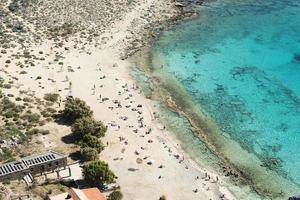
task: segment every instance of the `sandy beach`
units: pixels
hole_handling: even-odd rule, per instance
[[[199,166],[182,151],[180,143],[159,119],[159,112],[151,100],[146,98],[131,76],[130,71],[131,64],[127,58],[151,40],[145,41],[143,37],[149,37],[155,29],[148,30],[154,24],[164,23],[173,18],[177,18],[180,12],[173,1],[149,0],[143,0],[133,6],[124,7],[120,6],[110,12],[119,12],[119,17],[103,19],[95,17],[95,29],[99,31],[99,35],[89,41],[89,37],[83,38],[78,32],[66,39],[55,40],[50,38],[45,38],[37,43],[33,42],[25,46],[17,44],[14,48],[9,48],[5,54],[1,54],[0,61],[1,70],[0,75],[5,80],[15,80],[11,88],[2,90],[6,94],[12,94],[17,97],[21,90],[33,92],[36,97],[41,98],[47,93],[59,93],[63,100],[68,96],[78,97],[87,102],[94,112],[95,118],[104,122],[108,127],[108,131],[103,141],[106,145],[105,149],[100,155],[100,159],[106,161],[118,177],[117,182],[120,186],[125,200],[141,200],[158,199],[163,195],[172,200],[181,199],[195,200],[222,199],[236,199],[226,188],[227,184],[214,172]],[[13,59],[18,52],[22,52],[26,49],[32,55],[44,58],[33,61],[35,66],[21,68],[18,62],[23,62],[26,58]],[[45,149],[60,149],[63,144],[57,133],[50,143],[47,139],[41,141]],[[62,137],[70,133],[70,128],[58,124],[49,126],[52,132],[60,132]],[[57,14],[53,15],[53,19],[68,20],[69,13],[63,13],[64,18]],[[103,22],[107,23],[99,30],[99,28]],[[32,28],[39,25],[33,23]],[[59,109],[63,105],[55,105]],[[85,20],[78,16],[78,20]],[[7,60],[12,60],[8,65]],[[81,16],[85,18],[86,13]],[[55,10],[55,5],[51,9]],[[59,61],[55,60],[59,56]]]

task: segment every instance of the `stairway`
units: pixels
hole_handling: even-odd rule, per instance
[[[26,174],[23,178],[23,179],[27,185],[31,185],[33,182],[33,178],[31,174],[30,173]]]

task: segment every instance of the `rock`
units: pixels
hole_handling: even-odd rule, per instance
[[[300,200],[300,197],[289,197],[288,200]]]
[[[294,57],[295,60],[300,62],[300,53],[296,53],[295,52]]]
[[[176,1],[175,6],[180,7],[185,7],[185,5],[181,3],[177,2]]]

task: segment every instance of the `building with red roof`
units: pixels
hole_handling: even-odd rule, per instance
[[[50,200],[106,200],[106,197],[100,192],[98,188],[94,188],[80,189],[71,188],[68,193],[65,193],[50,197]]]

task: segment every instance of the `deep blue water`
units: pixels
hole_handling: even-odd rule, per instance
[[[156,46],[161,53],[166,64],[162,69],[176,78],[193,97],[194,102],[203,108],[214,119],[218,126],[245,149],[254,154],[260,159],[266,163],[266,167],[300,185],[300,0],[232,0],[205,4],[201,9],[201,16],[197,19],[177,26],[174,30],[164,33]],[[271,159],[274,164],[268,164]]]

